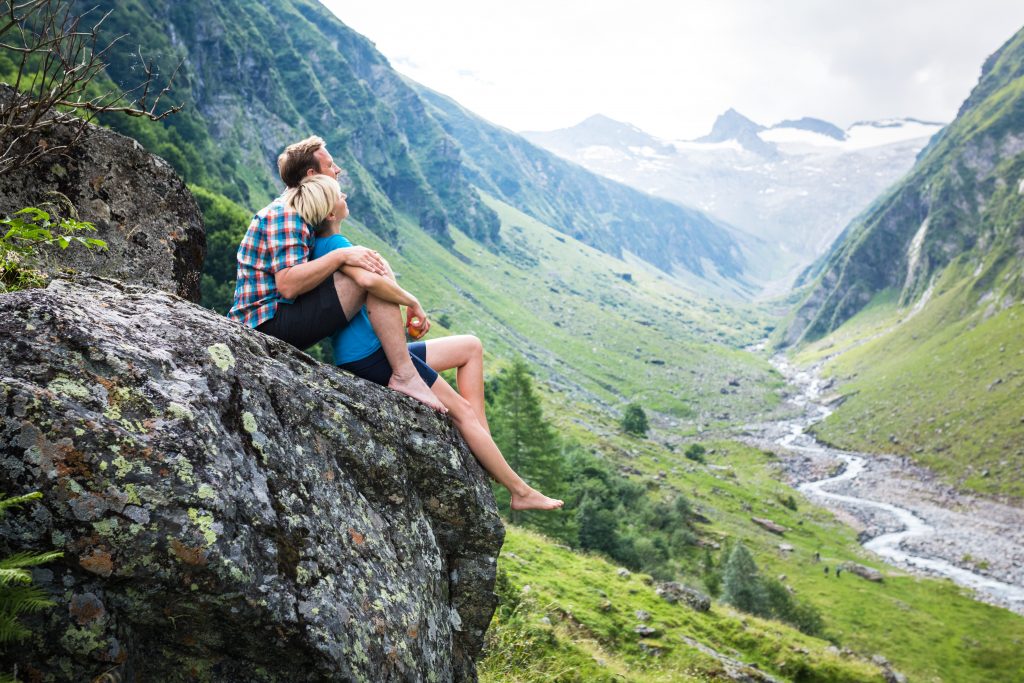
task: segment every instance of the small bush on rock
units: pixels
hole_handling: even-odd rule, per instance
[[[90,223],[67,217],[53,216],[48,212],[31,206],[20,210],[12,216],[0,219],[0,289],[1,293],[43,286],[47,276],[38,268],[41,248],[56,246],[63,250],[74,244],[89,249],[106,249],[106,244],[103,240],[85,236],[81,233],[95,232],[96,228]]]

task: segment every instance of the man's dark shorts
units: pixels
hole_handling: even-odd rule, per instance
[[[291,304],[279,302],[273,318],[259,325],[256,329],[304,350],[347,326],[349,321],[341,305],[334,284],[334,277],[328,277],[317,287],[297,297]]]

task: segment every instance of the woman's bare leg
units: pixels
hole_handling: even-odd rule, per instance
[[[483,360],[483,347],[481,341],[473,335],[457,335],[426,341],[426,363],[437,372],[455,368],[459,394],[469,402],[481,426],[489,433],[489,427],[485,413]]]
[[[563,501],[545,496],[528,485],[508,464],[487,430],[480,424],[470,403],[456,392],[444,379],[439,377],[431,388],[434,393],[448,409],[448,413],[465,440],[471,451],[487,472],[510,492],[512,510],[550,510],[562,507]]]

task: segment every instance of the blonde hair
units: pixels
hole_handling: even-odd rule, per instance
[[[338,182],[332,177],[321,174],[304,177],[297,187],[290,188],[285,192],[284,199],[286,207],[295,210],[307,224],[314,228],[315,232],[320,232],[328,216],[332,212],[341,192]]]
[[[292,188],[297,187],[310,169],[320,172],[319,163],[315,155],[318,150],[325,147],[325,141],[320,137],[315,135],[288,146],[279,156],[277,160],[280,177],[287,187]]]

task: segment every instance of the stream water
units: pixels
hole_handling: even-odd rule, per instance
[[[842,514],[862,528],[863,546],[897,567],[947,578],[976,592],[978,598],[1024,615],[1024,510],[956,492],[922,468],[897,457],[851,453],[826,446],[807,433],[807,428],[830,415],[831,410],[822,399],[822,383],[815,371],[800,371],[779,356],[772,362],[798,392],[792,400],[803,409],[800,417],[775,423],[764,434],[788,451],[787,471],[799,490],[818,502]]]

